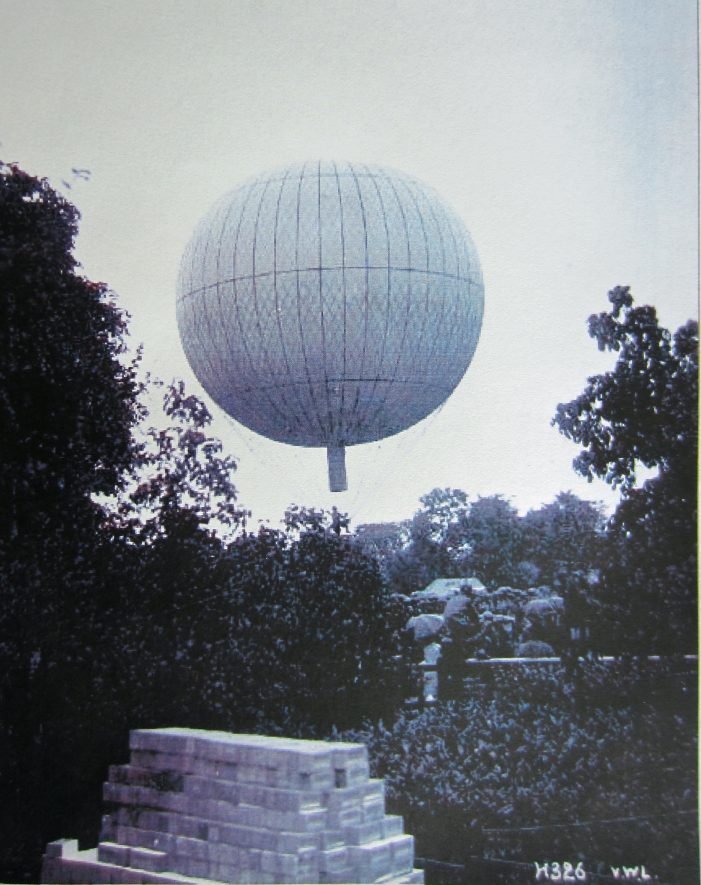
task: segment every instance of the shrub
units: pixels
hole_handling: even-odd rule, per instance
[[[679,868],[696,869],[694,690],[666,664],[656,669],[621,664],[611,668],[591,663],[571,681],[553,667],[496,668],[492,686],[465,701],[444,703],[417,715],[403,714],[390,729],[379,725],[355,736],[368,742],[373,774],[385,778],[389,808],[405,817],[408,832],[415,834],[418,855],[457,863],[469,856],[505,857],[526,862],[554,858],[582,860],[588,870],[599,864],[646,864],[646,868],[677,882]]]

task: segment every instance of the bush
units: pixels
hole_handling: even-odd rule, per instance
[[[560,858],[584,862],[585,869],[594,870],[598,864],[645,864],[647,870],[679,882],[679,868],[696,869],[695,708],[694,689],[666,665],[656,668],[590,664],[573,680],[566,680],[562,671],[545,667],[497,668],[492,687],[465,701],[442,704],[413,716],[405,713],[390,729],[381,725],[354,736],[368,741],[373,774],[385,778],[389,808],[405,817],[408,832],[415,834],[418,855],[456,863],[472,855],[526,861]]]
[[[517,651],[517,656],[530,658],[547,657],[551,657],[555,654],[552,646],[545,642],[537,640],[530,640],[519,644]]]

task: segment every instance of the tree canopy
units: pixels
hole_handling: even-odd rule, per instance
[[[435,578],[476,576],[493,590],[500,586],[524,587],[552,583],[563,566],[587,571],[596,566],[604,520],[600,506],[584,500],[570,492],[560,493],[554,501],[520,516],[514,506],[502,495],[480,496],[473,500],[461,489],[436,488],[420,498],[421,506],[410,520],[400,523],[360,526],[355,530],[358,542],[379,560],[386,579],[395,591],[408,594],[421,589]]]
[[[609,527],[609,541],[604,571],[605,581],[620,647],[645,651],[692,651],[696,646],[697,417],[698,413],[698,322],[690,320],[673,334],[659,325],[655,309],[649,306],[634,307],[629,287],[616,287],[609,293],[612,310],[589,317],[589,332],[600,348],[618,354],[613,370],[589,378],[585,389],[575,400],[558,406],[553,422],[565,436],[584,447],[573,463],[576,470],[589,479],[600,477],[621,491],[621,499]],[[641,466],[657,473],[640,484],[639,475]]]
[[[11,538],[26,530],[39,530],[36,520],[87,503],[90,493],[112,491],[131,457],[131,430],[137,414],[135,367],[124,359],[126,320],[104,284],[91,282],[80,275],[72,253],[79,212],[47,183],[11,165],[0,164],[0,411],[3,430],[0,440],[0,497],[3,501],[2,538]]]

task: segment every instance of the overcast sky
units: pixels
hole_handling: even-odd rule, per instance
[[[198,220],[221,194],[252,174],[296,160],[327,158],[379,163],[403,170],[435,187],[466,222],[480,254],[485,280],[485,318],[477,354],[461,385],[440,412],[394,439],[348,450],[349,492],[333,495],[327,491],[325,452],[273,444],[233,424],[214,407],[216,431],[239,461],[240,500],[259,518],[277,521],[290,502],[349,510],[355,523],[409,517],[423,494],[436,486],[462,487],[471,497],[502,492],[522,511],[548,501],[563,489],[610,505],[614,500],[603,483],[587,484],[570,469],[578,449],[549,425],[557,404],[580,393],[588,376],[612,365],[586,333],[586,318],[608,307],[607,290],[618,284],[630,285],[637,303],[654,303],[664,324],[674,328],[697,313],[697,9],[693,0],[326,0],[133,2],[129,0],[0,0],[0,156],[59,184],[74,166],[91,170],[89,182],[76,181],[69,194],[83,214],[77,254],[87,276],[108,282],[132,317],[132,339],[144,343],[144,366],[162,378],[182,377],[201,394],[181,351],[175,320],[175,283],[181,254]]]

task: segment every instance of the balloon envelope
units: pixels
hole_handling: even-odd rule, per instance
[[[296,445],[327,447],[331,472],[343,471],[343,446],[378,440],[410,427],[441,405],[459,383],[474,354],[482,322],[483,282],[477,252],[463,223],[433,190],[403,173],[372,165],[316,161],[292,165],[255,177],[224,196],[199,224],[184,254],[178,283],[177,316],[183,347],[195,374],[211,397],[238,422],[271,439]]]

